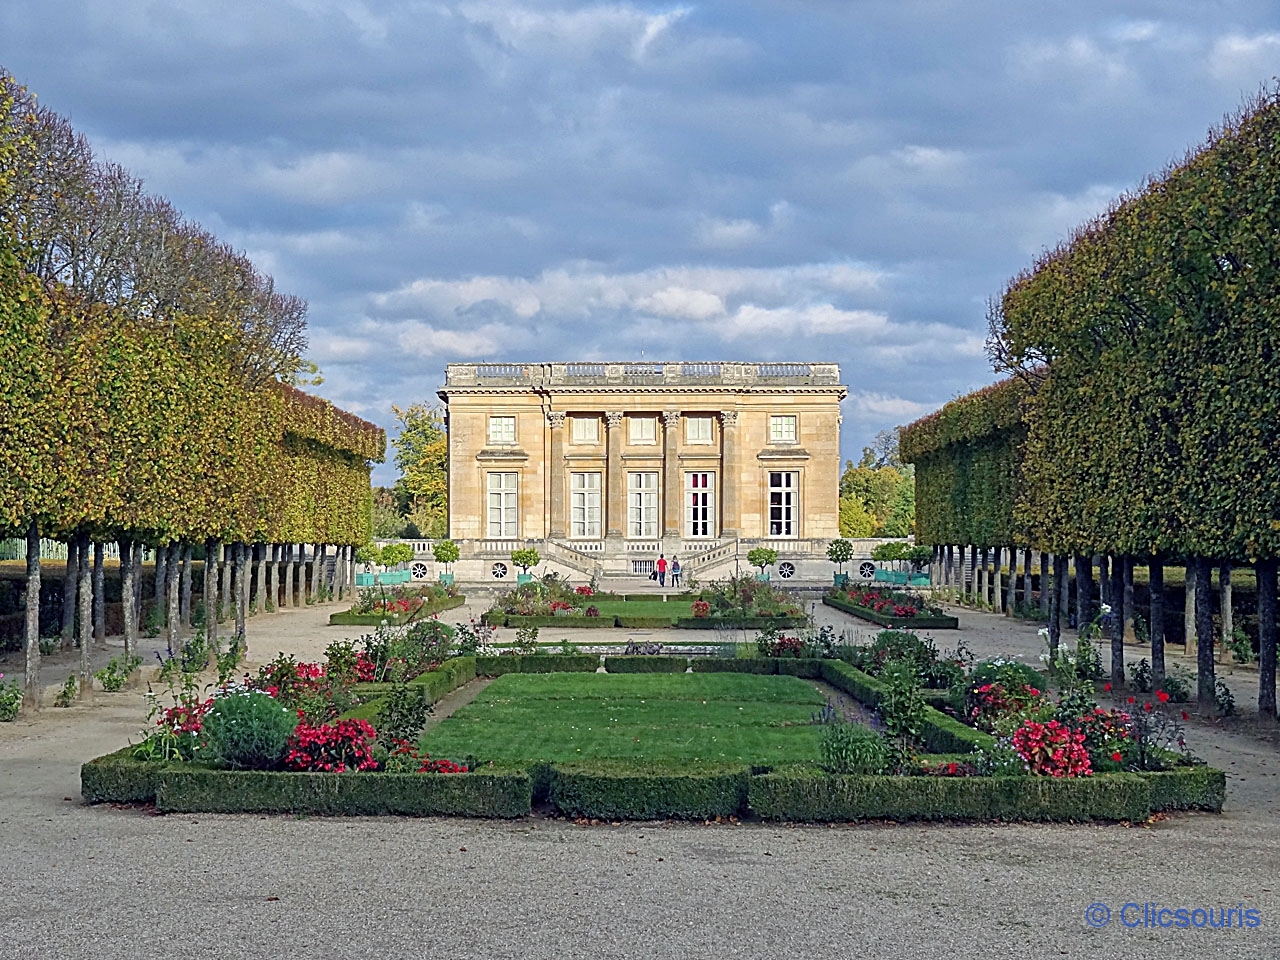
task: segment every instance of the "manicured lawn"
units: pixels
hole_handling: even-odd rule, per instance
[[[494,681],[477,699],[444,720],[423,738],[422,746],[434,756],[457,757],[474,756],[483,761],[557,761],[592,758],[735,761],[760,764],[818,760],[819,729],[809,719],[825,702],[813,687],[794,677],[707,673],[663,675],[549,674],[509,674]]]
[[[678,618],[687,618],[692,616],[692,601],[674,600],[665,601],[659,600],[634,600],[618,601],[602,600],[595,604],[603,616],[668,618],[673,621]]]

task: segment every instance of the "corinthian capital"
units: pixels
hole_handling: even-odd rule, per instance
[[[722,425],[727,427],[736,425],[738,417],[738,412],[735,410],[729,410],[720,412],[720,417]]]
[[[605,417],[607,427],[611,429],[620,427],[623,420],[623,413],[619,411],[607,411]]]
[[[559,411],[548,411],[546,415],[549,425],[553,428],[559,428],[563,426],[566,418],[566,413]]]

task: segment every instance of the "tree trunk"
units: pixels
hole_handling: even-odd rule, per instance
[[[1118,690],[1125,683],[1124,654],[1124,627],[1125,619],[1124,605],[1123,562],[1120,557],[1109,558],[1109,594],[1112,600],[1111,610],[1108,618],[1111,652],[1111,671],[1110,678],[1113,688]]]
[[[991,604],[994,612],[1002,612],[1004,607],[1003,600],[1003,557],[1004,551],[1002,547],[997,547],[992,550],[993,555],[991,581]]]
[[[1023,574],[1022,595],[1025,614],[1030,615],[1033,607],[1033,550],[1028,546],[1024,551],[1023,558]]]
[[[1184,653],[1189,656],[1194,646],[1197,642],[1196,613],[1196,578],[1192,558],[1185,558],[1184,563]]]
[[[221,544],[217,538],[208,538],[205,543],[206,558],[204,576],[205,633],[211,661],[218,654],[217,628],[219,603],[218,586],[218,560]]]
[[[978,572],[978,595],[980,604],[985,605],[989,604],[988,577],[988,567],[989,553],[988,549],[983,547],[977,556],[980,557]]]
[[[1111,588],[1114,582],[1111,575],[1111,558],[1106,555],[1101,555],[1095,558],[1098,571],[1100,602],[1109,606],[1117,606]]]
[[[1070,613],[1070,557],[1066,554],[1055,557],[1055,566],[1060,559],[1061,563],[1060,575],[1055,576],[1053,588],[1058,597],[1058,602],[1063,626],[1067,626]]]
[[[279,601],[279,545],[273,544],[266,547],[266,591],[264,595],[263,609],[268,612],[275,611]]]
[[[63,608],[61,624],[60,643],[61,649],[68,650],[72,648],[75,637],[75,623],[77,607],[78,551],[78,540],[74,537],[69,537],[67,543],[67,557],[63,582]]]
[[[27,711],[38,711],[41,705],[40,668],[40,603],[41,581],[40,533],[38,524],[33,521],[28,529],[26,540],[26,578],[25,647],[23,709]]]
[[[181,618],[181,605],[180,586],[181,568],[180,555],[184,552],[185,544],[175,543],[170,546],[166,575],[165,593],[166,599],[166,633],[169,649],[176,651],[179,647],[179,638],[182,625]]]
[[[221,548],[220,563],[220,587],[218,611],[218,620],[224,620],[229,618],[233,615],[232,606],[233,597],[231,585],[231,578],[233,567],[230,545],[223,544]]]
[[[252,603],[252,611],[254,615],[265,610],[265,603],[267,595],[266,576],[268,564],[267,559],[268,548],[266,544],[258,544],[253,547],[256,563],[256,588]]]
[[[248,600],[248,581],[249,569],[246,561],[248,549],[246,544],[236,543],[233,548],[235,594],[234,598],[236,642],[238,649],[246,649],[246,623]]]
[[[1164,614],[1164,569],[1162,560],[1158,556],[1152,558],[1149,565],[1149,631],[1151,647],[1151,661],[1153,681],[1157,685],[1164,680],[1166,673],[1164,639],[1165,641]]]
[[[286,608],[294,607],[295,585],[295,572],[294,555],[295,545],[289,544],[283,547],[284,559],[284,589],[282,595],[282,606]]]
[[[136,541],[133,546],[132,559],[134,570],[132,602],[133,602],[135,623],[140,625],[142,621],[143,579],[144,545]]]
[[[312,548],[309,574],[305,599],[306,604],[312,604],[319,601],[320,571],[319,564],[320,554],[318,546],[313,544]]]
[[[1050,612],[1051,598],[1049,594],[1050,574],[1049,574],[1051,555],[1044,551],[1039,551],[1039,608],[1042,616],[1048,616]]]
[[[1259,719],[1274,721],[1277,716],[1276,686],[1277,650],[1276,596],[1277,586],[1277,560],[1273,558],[1259,558],[1256,566],[1259,627]]]
[[[1048,620],[1050,664],[1056,664],[1061,638],[1063,614],[1062,597],[1058,585],[1066,577],[1066,555],[1056,554],[1053,560],[1053,579],[1052,588],[1042,566],[1041,595],[1047,599],[1049,606]]]
[[[1195,590],[1195,634],[1197,642],[1197,704],[1202,715],[1212,716],[1216,709],[1216,694],[1214,654],[1215,642],[1212,605],[1212,564],[1208,558],[1196,557],[1191,559],[1190,566],[1194,568]]]
[[[1122,562],[1122,591],[1124,617],[1123,628],[1123,636],[1125,640],[1136,640],[1134,592],[1133,581],[1133,557],[1125,556]]]
[[[1220,613],[1221,617],[1222,642],[1221,651],[1225,652],[1230,649],[1229,645],[1233,638],[1234,631],[1233,614],[1233,600],[1231,576],[1232,564],[1228,561],[1223,561],[1219,568]]]
[[[105,600],[104,543],[99,541],[94,543],[93,550],[92,590],[93,594],[93,631],[95,646],[106,647]]]
[[[124,655],[128,658],[136,655],[137,639],[137,624],[135,616],[134,606],[131,600],[134,590],[135,573],[133,565],[133,543],[128,539],[122,538],[119,542],[120,556],[122,612],[123,625]]]
[[[328,544],[322,544],[317,547],[316,552],[317,583],[316,596],[318,602],[323,602],[332,598],[332,590],[328,572]]]
[[[155,552],[153,609],[155,613],[148,618],[153,622],[160,623],[166,609],[166,604],[165,600],[169,554],[169,545],[163,542],[157,545]]]
[[[80,647],[79,668],[79,699],[83,701],[93,700],[92,631],[92,621],[93,617],[90,542],[87,534],[83,534],[78,537],[78,581],[77,585],[79,616],[79,630],[78,634]]]
[[[346,593],[346,576],[345,572],[346,558],[346,547],[340,545],[335,547],[335,560],[333,581],[334,587],[333,599],[341,601]],[[940,571],[935,571],[935,576],[931,578],[931,584],[940,582],[941,578]],[[939,555],[940,548],[934,546],[935,557]],[[940,565],[935,560],[935,568]]]
[[[1075,557],[1076,569],[1076,609],[1078,633],[1082,635],[1088,630],[1093,620],[1093,565],[1091,556],[1077,553]]]
[[[192,591],[193,587],[192,546],[189,542],[184,542],[182,548],[181,569],[180,604],[180,624],[185,629],[190,629],[192,621]]]

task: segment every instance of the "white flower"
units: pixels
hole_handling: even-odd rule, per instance
[[[1110,605],[1104,603],[1100,605],[1100,610],[1101,614],[1105,615],[1110,614],[1112,609]]]
[[[1049,637],[1049,630],[1047,627],[1043,627],[1038,630],[1038,634],[1041,638],[1046,639]]]

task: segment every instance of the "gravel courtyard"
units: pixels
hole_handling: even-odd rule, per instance
[[[1247,721],[1234,728],[1192,721],[1187,735],[1193,750],[1229,772],[1227,804],[1222,816],[1179,814],[1145,826],[901,825],[782,827],[754,824],[583,824],[541,819],[510,823],[446,820],[369,819],[356,821],[249,816],[158,816],[140,809],[87,808],[79,799],[78,765],[127,742],[139,729],[146,711],[138,693],[120,693],[66,710],[46,709],[37,720],[0,725],[0,818],[8,896],[0,920],[0,957],[52,958],[215,957],[853,957],[1275,957],[1280,951],[1280,815],[1275,802],[1280,756],[1273,737]],[[279,650],[316,658],[328,641],[359,630],[326,627],[330,605],[251,620],[251,659],[262,662]],[[1243,929],[1126,927],[1143,916],[1125,902],[1175,908],[1256,908],[1262,925]],[[1033,660],[1040,647],[1034,626],[965,611],[960,633],[980,656],[1003,652]],[[1085,922],[1085,909],[1096,902],[1110,907],[1111,921],[1097,930]],[[1243,707],[1251,695],[1243,673],[1236,696]],[[820,616],[851,627],[845,615],[820,609]]]

